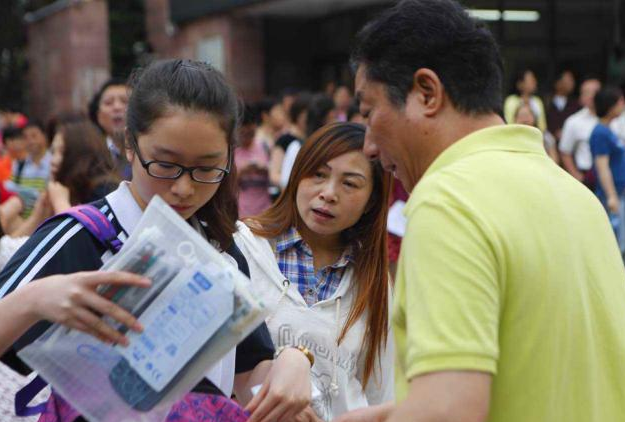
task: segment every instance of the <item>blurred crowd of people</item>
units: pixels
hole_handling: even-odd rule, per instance
[[[595,193],[604,206],[609,216],[622,253],[625,252],[625,164],[623,155],[625,151],[625,121],[623,89],[616,86],[606,85],[596,78],[585,78],[577,90],[575,75],[570,69],[561,70],[553,84],[553,91],[543,99],[536,94],[538,83],[534,71],[525,69],[517,74],[513,82],[514,92],[507,97],[504,104],[504,116],[507,122],[534,126],[543,132],[545,149],[550,157],[565,170]]]
[[[13,110],[0,113],[2,152],[0,156],[0,219],[3,236],[0,266],[36,227],[47,218],[76,204],[94,201],[113,190],[119,181],[132,178],[124,152],[124,133],[128,95],[125,79],[112,78],[96,93],[85,112],[55,117],[45,124]],[[502,110],[506,122],[537,127],[543,134],[545,150],[551,158],[574,177],[596,193],[608,212],[621,249],[625,252],[625,120],[622,89],[612,86],[603,86],[598,78],[585,78],[578,86],[573,72],[566,68],[558,74],[550,94],[541,98],[537,93],[538,81],[532,69],[523,69],[513,79],[513,92],[505,99]],[[329,83],[322,93],[285,89],[280,96],[270,97],[245,105],[238,137],[238,146],[234,155],[238,180],[240,218],[258,215],[270,207],[287,185],[293,164],[304,140],[321,127],[332,122],[365,122],[350,87]],[[400,221],[389,221],[389,258],[392,272],[398,259],[402,233]],[[402,206],[409,195],[395,179],[389,206]],[[400,212],[392,213],[390,219],[402,219]]]

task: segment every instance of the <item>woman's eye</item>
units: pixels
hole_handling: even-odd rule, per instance
[[[343,183],[345,184],[344,185],[350,188],[356,188],[358,187],[355,183],[347,181]]]
[[[314,174],[315,179],[316,178],[321,178],[319,179],[325,178],[325,173],[319,171]]]

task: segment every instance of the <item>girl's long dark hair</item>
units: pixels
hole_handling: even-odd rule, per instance
[[[238,217],[236,171],[232,158],[236,141],[235,136],[240,119],[241,105],[236,95],[221,73],[208,64],[196,61],[175,59],[155,61],[146,68],[133,73],[130,84],[132,90],[127,111],[127,130],[135,135],[126,139],[127,148],[133,146],[128,144],[140,134],[148,132],[153,122],[175,107],[196,112],[204,112],[217,119],[221,128],[227,134],[231,172],[221,183],[213,198],[196,213],[197,217],[208,224],[206,230],[208,236],[219,243],[222,250],[227,249],[232,243]]]

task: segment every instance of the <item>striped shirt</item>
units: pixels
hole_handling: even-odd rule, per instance
[[[284,233],[273,240],[274,250],[279,268],[285,278],[296,284],[300,293],[308,305],[311,306],[320,301],[328,299],[336,292],[347,266],[353,263],[351,248],[347,248],[335,263],[315,271],[312,250],[293,226]]]
[[[47,151],[40,161],[39,163],[35,163],[30,156],[20,165],[20,161],[14,161],[12,171],[12,181],[22,186],[38,189],[39,192],[45,190],[50,174],[51,161],[52,157],[50,151]]]

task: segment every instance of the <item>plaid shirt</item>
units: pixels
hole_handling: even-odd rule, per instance
[[[273,240],[274,250],[280,271],[292,283],[296,284],[301,295],[310,307],[320,301],[328,299],[337,290],[347,266],[353,262],[351,248],[347,248],[336,262],[315,272],[313,260],[312,251],[294,227],[293,227]]]

